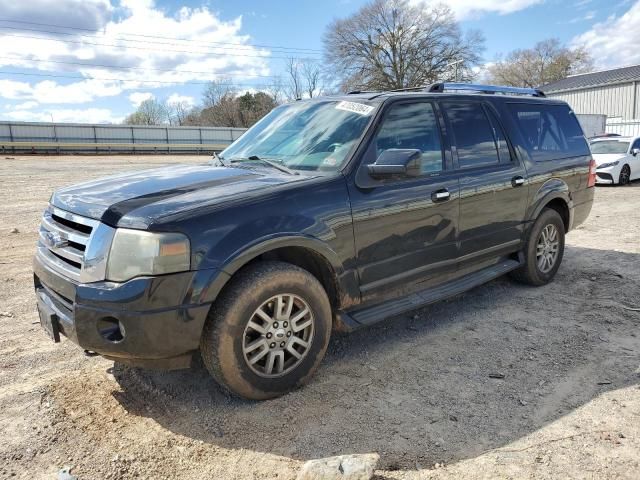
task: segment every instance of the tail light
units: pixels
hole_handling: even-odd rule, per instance
[[[597,166],[595,160],[591,159],[589,167],[589,171],[588,178],[587,187],[594,187],[596,183],[596,170]]]

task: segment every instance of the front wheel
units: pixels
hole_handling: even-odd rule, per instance
[[[201,354],[206,368],[219,383],[233,393],[248,399],[260,400],[280,396],[307,382],[318,367],[327,349],[331,331],[331,308],[327,295],[319,281],[307,271],[293,265],[281,262],[262,262],[248,267],[233,278],[213,306],[206,324],[201,341]]]
[[[626,185],[630,183],[630,178],[631,174],[629,165],[625,164],[622,168],[619,177],[619,182],[618,180],[619,185]]]
[[[521,282],[536,286],[544,285],[552,281],[559,268],[563,257],[565,241],[565,232],[563,220],[557,211],[548,208],[544,209],[530,230],[524,249],[525,259],[524,265],[512,273],[512,277]]]

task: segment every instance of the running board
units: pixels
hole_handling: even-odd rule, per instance
[[[448,282],[436,287],[426,289],[401,298],[388,301],[380,304],[349,312],[339,312],[339,318],[348,329],[356,329],[360,327],[371,325],[391,317],[434,303],[459,294],[492,280],[520,267],[521,263],[515,260],[504,260],[504,261],[458,279]]]

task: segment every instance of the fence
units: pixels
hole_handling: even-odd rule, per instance
[[[640,136],[640,119],[630,120],[623,120],[619,117],[612,117],[608,118],[607,117],[606,128],[607,133],[615,133],[624,136]]]
[[[0,122],[0,151],[4,153],[10,152],[15,153],[208,153],[221,151],[246,130],[242,128],[155,126],[52,123],[10,122]]]

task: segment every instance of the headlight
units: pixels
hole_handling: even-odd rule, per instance
[[[617,159],[616,161],[602,164],[597,166],[597,169],[607,168],[618,165],[619,163],[619,161]]]
[[[190,270],[190,245],[187,237],[178,233],[157,233],[135,230],[118,228],[115,233],[108,258],[106,276],[109,281],[125,281],[137,276],[148,275],[156,275]]]

